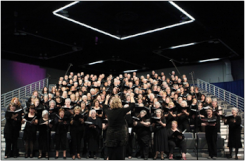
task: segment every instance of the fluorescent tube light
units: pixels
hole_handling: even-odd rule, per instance
[[[214,61],[220,60],[220,58],[214,58],[210,59],[202,60],[198,61],[201,63],[203,62]]]
[[[190,44],[185,44],[176,46],[170,47],[170,49],[174,49],[178,48],[183,47],[194,45],[197,43],[188,43]]]
[[[189,18],[191,19],[191,20],[167,26],[151,30],[135,34],[123,37],[119,37],[111,34],[109,33],[96,28],[80,22],[64,16],[56,13],[58,12],[74,5],[80,2],[78,1],[76,1],[69,4],[54,11],[53,10],[53,14],[57,16],[72,22],[80,25],[91,29],[93,30],[109,36],[119,40],[123,40],[146,34],[151,33],[158,31],[160,31],[166,29],[171,28],[182,25],[190,23],[191,23],[196,20],[195,19],[185,11],[176,4],[174,2],[170,1],[168,2],[172,5],[177,9],[184,14]]]
[[[88,64],[90,65],[95,65],[93,64],[103,63],[104,61],[102,59],[101,61],[98,61],[94,62]]]
[[[128,71],[124,71],[124,73],[135,72],[139,70],[126,70]]]

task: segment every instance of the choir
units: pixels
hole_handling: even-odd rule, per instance
[[[103,157],[107,160],[132,158],[134,148],[136,157],[147,160],[151,155],[155,161],[159,153],[162,161],[166,155],[169,159],[173,159],[174,148],[177,147],[181,150],[182,159],[186,161],[186,151],[185,132],[205,132],[209,154],[209,158],[217,159],[217,133],[220,132],[220,119],[224,120],[225,124],[229,125],[229,139],[228,146],[230,149],[230,158],[232,154],[232,148],[236,149],[236,160],[237,158],[238,148],[242,148],[241,141],[241,128],[240,130],[241,118],[237,114],[237,109],[233,107],[231,116],[222,115],[222,108],[218,106],[217,101],[200,93],[197,88],[189,85],[186,75],[178,76],[173,71],[169,79],[162,71],[159,75],[154,71],[146,76],[137,77],[135,72],[131,74],[126,73],[115,76],[110,75],[107,77],[103,74],[98,75],[79,73],[75,74],[72,72],[68,75],[59,78],[58,83],[53,87],[51,91],[46,87],[39,93],[35,91],[26,103],[26,108],[21,107],[18,97],[13,98],[5,114],[6,122],[4,130],[4,135],[6,142],[5,160],[11,156],[18,157],[17,141],[21,128],[21,124],[25,124],[23,138],[25,146],[25,157],[33,157],[33,149],[37,132],[39,132],[38,143],[39,154],[38,158],[49,157],[51,133],[55,132],[55,158],[59,158],[59,151],[63,151],[63,159],[66,159],[68,146],[72,159],[81,158],[81,154],[86,154],[87,158],[93,157],[96,160],[98,155]],[[70,141],[67,137],[67,132],[70,132]],[[101,155],[97,154],[101,147]],[[132,143],[136,141],[136,145]]]

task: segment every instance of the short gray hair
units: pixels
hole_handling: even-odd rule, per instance
[[[49,103],[49,105],[50,107],[52,102],[53,103],[56,105],[56,102],[53,100],[52,99]]]
[[[44,115],[48,114],[48,111],[47,110],[43,110],[42,113],[42,117],[44,117]]]
[[[238,112],[238,108],[234,107],[230,110],[232,110],[236,111],[237,114]]]
[[[66,103],[67,101],[71,102],[71,99],[70,98],[66,98],[65,101]]]

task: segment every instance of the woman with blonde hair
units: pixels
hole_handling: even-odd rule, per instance
[[[107,115],[108,121],[108,126],[106,140],[106,146],[108,149],[108,155],[110,160],[124,160],[125,158],[125,147],[127,143],[127,134],[128,134],[126,121],[125,120],[125,115],[131,110],[132,112],[132,110],[135,106],[134,94],[132,92],[130,95],[131,99],[131,103],[130,103],[128,108],[122,108],[122,103],[120,98],[114,97],[111,102],[109,110],[108,104],[110,96],[108,95],[107,94],[105,104],[103,108],[106,115]]]

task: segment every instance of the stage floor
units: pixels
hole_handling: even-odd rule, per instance
[[[74,160],[70,157],[65,158],[67,159],[63,159],[63,156],[62,158],[60,154],[60,158],[56,159],[54,157],[50,157],[49,159],[44,158],[38,159],[37,156],[36,156],[32,158],[27,157],[29,158],[22,157],[14,158],[13,157],[6,159],[4,159],[4,152],[1,152],[1,160]],[[104,160],[103,158],[99,158],[95,159],[91,158],[87,159],[84,157],[83,157],[80,159],[76,158],[75,160]],[[187,154],[187,160],[197,160],[197,158],[193,156]],[[232,159],[228,159],[223,157],[219,157],[215,159],[218,160],[237,160],[233,158]],[[205,157],[198,157],[198,160],[215,160],[213,159],[208,159]],[[139,159],[134,157],[131,159],[125,158],[125,160],[144,160],[143,158]],[[238,161],[239,160],[244,160],[244,158],[239,157]],[[152,158],[148,158],[148,160],[153,160]],[[170,160],[167,158],[165,158],[165,160]],[[176,160],[181,160],[179,159],[173,159]],[[159,160],[160,160],[160,158],[156,159]]]

